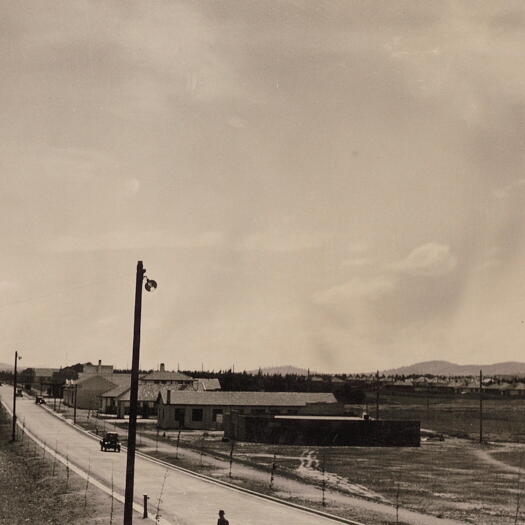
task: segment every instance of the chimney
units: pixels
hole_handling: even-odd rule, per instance
[[[165,372],[165,365],[164,363],[160,363],[160,370],[161,372]]]
[[[167,391],[167,404],[170,405],[171,401],[171,391],[169,388]]]
[[[99,358],[98,362],[97,373],[99,376],[101,373],[101,365],[102,361]]]

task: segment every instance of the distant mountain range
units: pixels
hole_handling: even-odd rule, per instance
[[[484,375],[525,375],[525,362],[504,362],[487,365],[477,364],[461,365],[445,361],[436,360],[417,363],[408,366],[382,371],[381,373],[387,375],[421,375],[426,374],[450,376],[459,375],[478,375],[481,368]]]
[[[277,374],[284,375],[288,374],[308,376],[308,370],[303,368],[296,367],[291,365],[286,365],[284,366],[266,367],[264,368],[246,371],[250,374],[258,374],[260,370],[263,375],[272,375]],[[314,373],[312,370],[310,373]]]

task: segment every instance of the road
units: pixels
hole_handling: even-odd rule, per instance
[[[335,521],[216,484],[152,462],[136,456],[135,490],[136,502],[142,504],[142,494],[150,495],[150,511],[155,513],[161,492],[160,514],[168,523],[184,525],[203,525],[216,523],[218,510],[223,508],[231,524],[254,525],[313,525],[328,524],[335,525]],[[98,442],[65,423],[40,406],[36,405],[32,399],[17,398],[17,411],[18,421],[25,424],[25,428],[52,449],[56,448],[63,455],[68,457],[69,461],[84,471],[90,470],[92,477],[109,486],[113,475],[114,491],[124,494],[125,485],[126,453],[100,452]],[[10,409],[12,405],[12,387],[2,386],[0,390],[1,399]]]

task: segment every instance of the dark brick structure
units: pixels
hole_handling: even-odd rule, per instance
[[[235,414],[225,416],[224,426],[225,430],[225,437],[240,441],[257,442],[273,444],[286,444],[316,446],[381,446],[416,447],[420,446],[420,421],[368,420],[340,417],[292,416],[256,416]]]

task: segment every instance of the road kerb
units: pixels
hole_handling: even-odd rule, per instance
[[[90,476],[83,470],[67,458],[64,457],[47,445],[33,434],[18,421],[17,422],[17,426],[31,439],[38,445],[43,448],[52,456],[65,465],[82,478],[89,481],[89,483],[98,488],[108,495],[123,504],[125,499],[123,495],[111,490],[111,488],[103,483],[93,478],[93,475]],[[174,525],[160,516],[157,520],[154,516],[148,516],[149,520],[161,525]],[[143,515],[144,507],[134,501],[133,507],[136,512]],[[12,418],[12,410],[1,400],[2,404]],[[84,430],[76,428],[75,424],[71,426],[93,438],[94,437]],[[65,419],[55,414],[60,419],[63,421]]]

